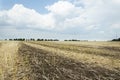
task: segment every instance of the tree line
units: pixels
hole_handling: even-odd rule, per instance
[[[6,39],[4,40],[15,41],[60,41],[57,39],[38,39],[40,38],[36,39],[32,38],[28,39],[22,38],[17,38],[13,39]]]
[[[116,39],[111,40],[113,41],[120,41],[120,38]]]
[[[87,40],[79,40],[75,39],[71,39],[69,40],[63,40],[66,41],[89,41]]]
[[[17,38],[13,39],[6,39],[4,40],[15,41],[61,41],[58,39],[39,39],[41,38],[36,39],[32,38],[28,39],[22,38]],[[73,39],[69,39],[67,40],[63,40],[66,41],[89,41],[87,40],[81,40]]]

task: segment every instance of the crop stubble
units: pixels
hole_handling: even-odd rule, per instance
[[[67,57],[59,55],[57,55],[62,53],[60,52],[53,52],[49,50],[46,50],[48,49],[47,47],[42,48],[43,45],[34,44],[32,43],[30,46],[29,43],[23,42],[25,43],[11,42],[7,42],[5,46],[4,44],[4,47],[0,46],[5,49],[1,51],[8,53],[9,53],[8,58],[6,62],[7,62],[4,66],[8,65],[8,68],[1,68],[7,72],[5,72],[1,74],[5,76],[4,77],[0,77],[0,80],[120,80],[120,75],[119,68],[115,70],[110,70],[106,68],[100,66],[96,66],[86,63],[85,63],[81,61],[77,61],[74,59]],[[32,44],[38,46],[39,47],[33,47]],[[5,51],[6,48],[8,48],[8,51]],[[49,47],[51,49],[53,48]],[[47,48],[45,49],[43,48]],[[2,54],[1,52],[0,54]],[[1,59],[3,59],[2,57]],[[12,46],[9,46],[10,45]],[[3,66],[3,63],[2,64]]]

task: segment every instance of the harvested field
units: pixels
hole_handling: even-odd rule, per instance
[[[14,76],[15,75],[11,75],[15,72],[16,67],[15,69],[15,64],[17,60],[17,57],[18,59],[16,52],[17,54],[18,47],[18,43],[16,42],[9,42],[11,43],[7,42],[3,42],[0,48],[0,80],[11,80],[10,76]]]
[[[61,54],[57,53],[59,54],[57,55],[66,56],[69,58],[73,58],[73,59],[87,63],[88,63],[92,64],[91,63],[95,65],[99,65],[99,66],[111,69],[118,68],[120,68],[120,52],[116,51],[117,50],[112,50],[112,51],[107,49],[103,49],[103,47],[101,48],[96,48],[98,47],[102,47],[100,46],[96,46],[95,48],[90,45],[89,46],[91,47],[87,48],[89,47],[85,45],[82,45],[82,48],[81,45],[77,45],[77,47],[75,43],[74,45],[72,44],[73,45],[69,44],[64,44],[60,43],[62,44],[58,43],[48,42],[41,43],[43,42],[32,42],[30,43],[42,45],[43,48],[44,46],[44,49],[49,50],[53,52],[59,52],[63,51],[63,55],[61,52]]]
[[[105,45],[98,43],[97,42],[96,47],[93,47],[89,42],[88,45],[80,44],[80,42],[77,43],[79,44],[74,43],[60,42],[59,43],[55,42],[4,42],[3,44],[3,41],[0,50],[0,80],[120,80],[120,53],[117,49],[116,51],[117,47],[119,50],[119,45],[115,46],[116,42],[115,44],[113,43],[104,42]],[[112,46],[107,46],[106,44],[113,44],[115,49],[110,49],[110,50],[104,47],[112,48],[110,47]],[[108,56],[104,56],[103,54],[110,55]],[[6,66],[8,67],[3,67]]]

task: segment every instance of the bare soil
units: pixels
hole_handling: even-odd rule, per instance
[[[85,64],[81,62],[77,62],[71,59],[65,58],[60,56],[54,55],[50,52],[40,49],[35,48],[27,45],[26,44],[22,44],[18,51],[19,56],[22,57],[23,63],[18,64],[17,63],[18,67],[23,65],[24,70],[23,71],[22,69],[20,74],[22,74],[25,76],[21,76],[20,80],[23,80],[24,78],[30,80],[120,80],[120,72],[118,71],[114,71],[105,69],[101,67],[91,67],[90,64]]]

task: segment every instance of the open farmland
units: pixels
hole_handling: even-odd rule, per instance
[[[4,41],[5,42],[0,42],[0,80],[120,80],[120,42],[52,42],[42,41],[24,42]]]

